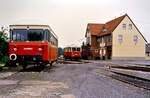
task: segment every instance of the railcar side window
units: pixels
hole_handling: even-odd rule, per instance
[[[48,30],[45,30],[44,35],[44,41],[48,41]]]
[[[68,48],[68,52],[71,52],[71,48]]]
[[[51,36],[50,39],[50,43],[53,45],[57,46],[58,45],[58,41],[57,40],[51,32],[50,35]]]

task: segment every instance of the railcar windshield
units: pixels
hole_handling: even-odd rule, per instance
[[[80,48],[77,48],[77,51],[80,51]]]
[[[46,29],[45,31],[41,29],[32,29],[28,30],[24,29],[14,29],[13,31],[12,29],[11,35],[11,37],[12,35],[11,40],[16,41],[48,41],[48,33]]]
[[[76,51],[76,48],[72,48],[72,51]]]
[[[21,30],[17,29],[12,31],[12,36],[11,40],[16,41],[26,41],[27,39],[27,30]]]
[[[27,36],[28,34],[28,40],[31,41],[42,41],[43,39],[43,34],[44,36],[43,31],[44,30],[40,30],[34,29],[36,30],[31,29],[33,30],[29,30]]]

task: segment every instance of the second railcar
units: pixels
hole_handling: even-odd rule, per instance
[[[79,47],[66,47],[65,49],[64,47],[63,55],[65,59],[72,59],[70,60],[75,59],[76,60],[81,59],[81,48]]]

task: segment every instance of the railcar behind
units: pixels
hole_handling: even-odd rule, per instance
[[[63,55],[65,59],[68,59],[73,60],[71,59],[77,60],[81,59],[81,48],[79,47],[68,47],[64,48],[64,50]]]

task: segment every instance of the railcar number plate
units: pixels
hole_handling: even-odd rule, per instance
[[[24,50],[32,50],[34,48],[24,48]]]

